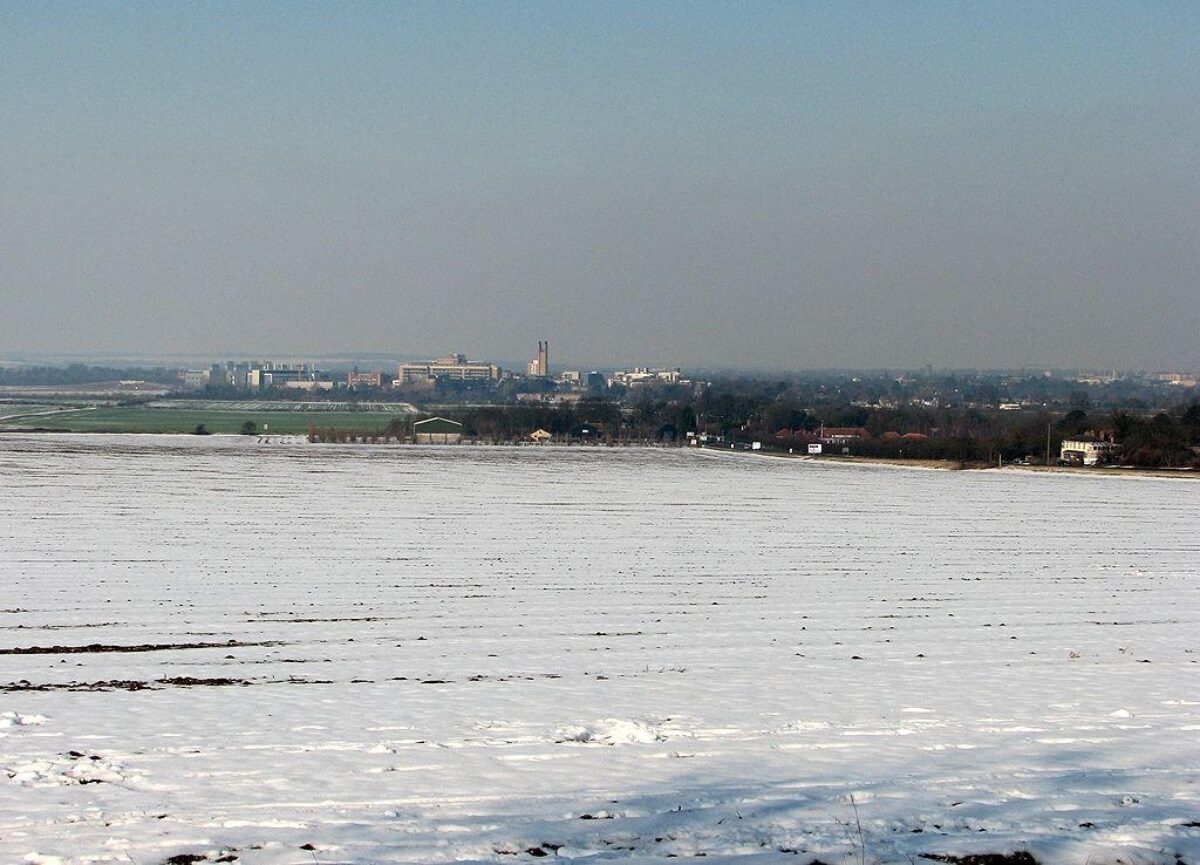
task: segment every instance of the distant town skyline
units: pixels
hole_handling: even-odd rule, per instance
[[[75,364],[133,368],[151,366],[175,368],[233,362],[247,362],[292,365],[314,364],[322,368],[342,371],[361,366],[364,371],[377,367],[384,369],[411,362],[421,363],[457,353],[471,362],[495,364],[508,374],[528,375],[529,362],[516,358],[488,358],[468,352],[370,351],[294,352],[235,351],[231,352],[120,353],[100,352],[42,352],[14,353],[0,357],[0,369],[30,366],[61,366]],[[1031,375],[1050,373],[1135,374],[1200,373],[1200,363],[1147,367],[1103,365],[1060,365],[1028,364],[1009,366],[964,366],[925,364],[920,366],[777,366],[763,365],[650,363],[642,357],[612,359],[598,362],[569,357],[564,359],[556,357],[549,365],[550,372],[599,370],[608,372],[642,367],[680,369],[692,372],[738,375],[813,374],[971,374],[1025,373]]]
[[[349,352],[438,356],[449,351],[523,364],[539,337],[554,342],[554,363],[762,369],[996,368],[1195,369],[1200,366],[1200,211],[1198,3],[1067,2],[859,4],[666,2],[651,4],[157,4],[0,4],[0,95],[6,114],[0,169],[0,358],[45,353],[298,357]]]

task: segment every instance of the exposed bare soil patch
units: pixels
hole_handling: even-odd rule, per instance
[[[191,649],[266,647],[286,645],[281,641],[242,642],[233,640],[222,642],[197,642],[129,645],[93,644],[78,646],[40,646],[5,648],[0,649],[0,655],[38,655],[120,653],[129,653],[182,650]]]
[[[167,677],[153,680],[102,680],[93,682],[33,683],[26,680],[0,684],[0,692],[47,692],[54,691],[87,692],[157,690],[172,687],[217,687],[283,684],[333,684],[328,680],[318,680],[293,677],[282,679],[267,679],[257,680],[226,678]]]

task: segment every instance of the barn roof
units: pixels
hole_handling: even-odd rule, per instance
[[[438,416],[415,422],[413,426],[414,433],[450,434],[457,433],[461,433],[463,429],[463,424],[449,419]]]

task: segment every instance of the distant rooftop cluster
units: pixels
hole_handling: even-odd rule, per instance
[[[529,388],[515,394],[518,402],[562,403],[576,401],[588,394],[598,395],[616,390],[672,385],[691,387],[696,383],[683,376],[681,368],[636,367],[608,372],[564,369],[552,372],[549,340],[538,341],[536,354],[521,373],[505,369],[496,362],[472,359],[464,353],[451,353],[429,360],[400,362],[394,369],[353,370],[340,374],[321,369],[314,364],[282,361],[230,360],[204,367],[182,370],[178,376],[184,388],[198,390],[211,387],[227,387],[250,392],[259,392],[273,389],[311,391],[382,389],[429,390],[446,384],[494,390],[506,383]]]

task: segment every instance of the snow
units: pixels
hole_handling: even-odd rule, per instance
[[[1200,860],[1200,679],[1197,663],[1200,488],[1185,480],[891,469],[673,450],[280,445],[240,437],[11,435],[0,440],[0,863],[160,863],[179,856],[259,865],[567,861],[658,863],[703,855],[705,863],[912,863],[922,856],[1029,851],[1042,863],[1169,863]]]
[[[665,740],[666,736],[654,725],[643,721],[615,719],[605,719],[596,723],[569,727],[559,733],[558,741],[586,744],[598,744],[609,745],[635,743],[651,743]]]
[[[10,711],[0,713],[0,731],[13,727],[34,726],[44,724],[47,720],[45,716],[33,714],[23,715]]]

